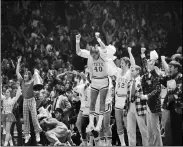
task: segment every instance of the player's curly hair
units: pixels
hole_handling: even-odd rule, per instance
[[[127,57],[123,57],[122,56],[121,61],[123,60],[125,63],[126,64],[127,64],[129,68],[131,66],[130,59]]]

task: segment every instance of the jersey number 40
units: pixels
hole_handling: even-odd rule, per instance
[[[103,70],[101,66],[97,67],[98,66],[94,67],[94,70],[97,72],[102,72]]]

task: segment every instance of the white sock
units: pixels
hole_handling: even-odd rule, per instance
[[[89,144],[93,145],[93,142],[94,138],[95,137],[91,136],[90,135]]]
[[[8,144],[8,142],[6,140],[4,143],[4,146],[7,146]]]
[[[3,130],[3,135],[7,134],[6,133],[6,130],[4,128]]]
[[[83,142],[86,147],[87,145],[87,140],[84,140]]]
[[[93,114],[89,114],[89,125],[94,125],[94,115]]]
[[[28,142],[31,136],[30,135],[30,134],[26,135],[25,136],[25,143],[29,143]]]
[[[36,141],[39,142],[40,140],[40,133],[38,132],[34,135],[36,135]]]
[[[107,139],[106,142],[107,147],[108,146],[112,146],[112,142],[111,144],[112,140],[113,139]]]
[[[120,143],[121,141],[121,146],[126,146],[125,143],[124,138],[124,134],[120,134],[122,135],[119,135]]]
[[[12,138],[10,141],[9,139],[10,146],[14,146],[13,143]]]
[[[95,146],[99,146],[99,138],[97,137],[98,138],[94,138]]]
[[[98,119],[97,125],[102,125],[102,123],[104,116],[105,115],[101,114],[99,116],[99,121]]]
[[[106,145],[106,143],[104,139],[100,140],[102,139],[99,140],[99,145],[104,146]]]

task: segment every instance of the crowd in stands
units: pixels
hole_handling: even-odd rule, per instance
[[[175,58],[182,66],[182,6],[180,2],[137,2],[109,1],[104,1],[47,1],[14,1],[10,2],[2,1],[1,46],[1,82],[2,94],[5,94],[7,89],[10,88],[15,92],[19,84],[16,74],[17,59],[22,56],[20,72],[22,75],[27,69],[33,73],[35,68],[39,70],[40,75],[43,80],[44,87],[39,94],[35,93],[37,110],[42,106],[45,108],[51,104],[53,113],[60,112],[60,110],[53,110],[58,97],[64,93],[66,98],[63,103],[62,111],[67,108],[68,114],[63,121],[72,132],[72,140],[76,145],[80,145],[80,135],[75,125],[80,106],[80,102],[77,95],[73,91],[73,89],[83,77],[84,70],[87,60],[76,55],[76,34],[81,33],[81,40],[80,45],[82,49],[89,50],[89,46],[95,41],[95,32],[100,32],[102,41],[107,45],[111,44],[115,46],[117,59],[115,61],[116,65],[120,68],[120,60],[122,57],[129,56],[127,48],[132,40],[135,44],[132,50],[137,65],[142,65],[140,56],[141,52],[141,47],[145,47],[149,57],[149,51],[156,50],[159,56],[166,56],[166,61],[169,62],[174,54],[178,54]],[[11,129],[14,145],[23,145],[22,121],[23,115],[23,97],[20,97],[14,106],[13,112],[17,120],[12,124]],[[112,145],[121,145],[116,131],[116,126],[113,112],[111,116],[112,119],[111,124],[113,127],[113,136]],[[28,145],[37,145],[34,136]],[[41,140],[41,145],[50,145],[45,140]],[[142,145],[140,137],[137,135],[138,140],[137,145]],[[17,143],[15,137],[16,136],[14,132],[18,132]]]

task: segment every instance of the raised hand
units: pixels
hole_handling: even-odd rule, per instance
[[[81,35],[79,34],[77,35],[76,36],[76,42],[80,42]]]
[[[34,71],[34,73],[39,73],[39,70],[35,68]]]
[[[129,53],[130,51],[131,53],[132,48],[130,47],[127,48]]]
[[[21,61],[22,57],[21,55],[18,59],[18,63],[22,62]]]
[[[101,33],[97,32],[95,34],[96,39],[98,39],[100,34]]]
[[[144,54],[146,50],[146,48],[142,47],[141,50],[141,54]]]
[[[21,87],[19,86],[17,90],[16,95],[17,96],[19,97],[22,93]]]
[[[165,60],[166,57],[165,56],[161,56],[161,60]]]

